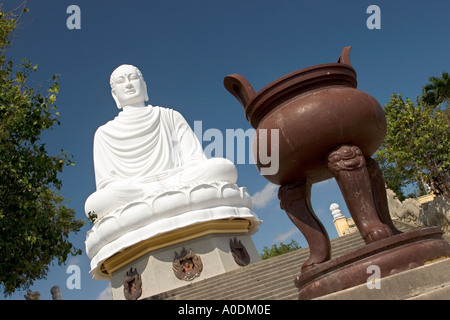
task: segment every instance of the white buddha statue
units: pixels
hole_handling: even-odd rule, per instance
[[[256,232],[261,222],[252,210],[251,198],[245,187],[237,187],[237,170],[232,162],[223,158],[206,158],[200,143],[188,124],[179,112],[171,109],[144,104],[148,100],[146,84],[139,70],[132,65],[122,65],[113,72],[110,79],[112,95],[118,108],[122,110],[115,119],[98,128],[94,137],[94,163],[96,186],[96,191],[89,196],[85,204],[85,214],[96,214],[96,220],[86,236],[86,252],[91,260],[91,273],[95,279],[108,278],[102,265],[107,259],[127,248],[146,240],[155,239],[167,233],[214,221],[245,221],[245,225],[241,231],[249,235]]]
[[[110,79],[111,91],[118,108],[122,110],[115,119],[98,128],[94,138],[94,166],[97,191],[88,198],[85,204],[86,213],[94,213],[99,217],[133,200],[164,191],[204,182],[225,181],[236,184],[237,172],[233,162],[223,158],[215,158],[207,159],[197,138],[186,121],[180,113],[171,109],[153,106],[144,104],[148,100],[147,87],[141,73],[136,67],[129,65],[122,65],[113,72]]]

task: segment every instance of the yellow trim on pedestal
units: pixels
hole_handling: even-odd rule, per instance
[[[103,275],[112,276],[115,271],[125,266],[135,260],[152,251],[180,243],[207,235],[214,234],[248,233],[252,225],[251,221],[244,219],[225,219],[221,220],[217,220],[200,223],[175,230],[144,240],[132,246],[127,248],[104,261],[99,268],[99,270]]]

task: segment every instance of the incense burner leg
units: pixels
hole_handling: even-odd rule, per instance
[[[385,185],[382,172],[377,163],[373,158],[367,158],[366,161],[368,171],[370,178],[372,191],[377,213],[381,222],[387,225],[391,230],[394,235],[403,233],[397,229],[393,223],[391,218],[387,201],[387,197],[386,192]]]
[[[371,181],[364,157],[361,150],[357,146],[351,145],[342,145],[330,153],[328,157],[328,169],[335,178],[343,195],[349,211],[364,240],[367,244],[390,237],[394,234],[389,227],[380,220],[376,207],[372,190]]]
[[[315,214],[310,204],[311,194],[311,182],[304,180],[296,183],[283,185],[279,189],[278,195],[281,204],[281,208],[284,209],[291,220],[299,229],[305,237],[310,249],[310,256],[304,263],[301,270],[304,272],[312,268],[316,265],[329,260],[331,256],[331,250],[329,237],[324,227]]]

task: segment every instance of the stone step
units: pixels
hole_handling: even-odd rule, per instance
[[[425,292],[419,293],[416,295],[407,299],[408,300],[450,300],[450,282],[445,283],[441,284],[438,287]]]
[[[284,267],[285,270],[290,271],[285,273],[281,271],[277,273],[268,274],[260,273],[242,281],[230,286],[223,285],[222,289],[216,289],[221,295],[212,298],[206,292],[198,296],[195,298],[201,300],[204,299],[215,299],[236,300],[234,299],[247,300],[252,298],[250,297],[256,293],[262,293],[266,291],[270,291],[274,288],[281,286],[286,289],[287,288],[295,289],[294,282],[295,277],[300,273],[300,265],[298,265],[294,268]]]
[[[246,282],[253,282],[258,281],[258,274],[262,273],[264,268],[264,263],[260,266],[254,266],[258,263],[252,264],[252,268],[240,269],[232,271],[226,274],[228,276],[221,275],[190,284],[184,287],[177,290],[177,294],[180,295],[187,293],[192,296],[198,292],[205,293],[205,290],[216,289],[222,286],[228,288],[233,287],[236,285],[242,285]],[[284,266],[288,266],[285,268],[292,268],[292,265],[299,264],[299,259],[294,255],[290,260],[286,260],[282,263],[283,269],[278,269],[280,272],[284,270]],[[271,268],[267,269],[271,271]]]
[[[433,299],[450,300],[450,258],[438,261],[380,279],[379,288],[369,289],[366,284],[363,284],[318,298],[315,300],[352,300],[356,299],[361,300],[422,300]]]
[[[234,299],[232,294],[238,291],[239,293],[240,299],[250,299],[255,300],[267,298],[270,299],[279,294],[287,295],[287,291],[291,291],[296,297],[297,291],[294,284],[294,280],[300,273],[300,266],[310,253],[301,260],[296,259],[293,263],[283,265],[275,270],[274,272],[264,275],[257,279],[257,283],[255,283],[255,278],[248,279],[240,282],[238,288],[229,288],[220,294],[225,299]],[[336,256],[344,254],[354,249],[355,248],[347,244],[345,247],[334,250]],[[199,299],[206,298],[206,294],[204,297],[198,297]],[[249,285],[252,283],[253,281],[253,285]]]
[[[255,292],[255,294],[248,297],[247,300],[297,300],[298,298],[298,290],[294,285],[292,280],[292,286],[290,287],[284,286],[284,285],[280,283],[280,285],[276,287],[272,288],[266,292]]]

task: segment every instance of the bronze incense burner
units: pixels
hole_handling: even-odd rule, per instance
[[[296,280],[300,298],[312,298],[365,282],[368,276],[366,272],[368,264],[378,264],[383,276],[411,268],[442,256],[450,256],[450,245],[442,239],[440,228],[430,228],[402,234],[393,224],[388,209],[384,182],[381,170],[371,156],[381,145],[386,133],[386,121],[383,109],[375,98],[357,88],[356,73],[350,63],[350,47],[345,47],[336,63],[321,64],[293,72],[271,83],[256,93],[248,81],[242,75],[232,74],[224,78],[225,88],[238,99],[244,108],[247,119],[256,130],[252,148],[257,168],[261,173],[266,164],[260,158],[258,150],[262,147],[279,152],[279,164],[277,173],[262,175],[268,180],[280,186],[279,195],[281,206],[305,237],[310,248],[310,255],[301,268],[302,273]],[[311,207],[310,196],[312,184],[332,177],[336,179],[351,215],[366,245],[363,249],[330,261],[330,242],[327,233]],[[279,137],[279,142],[275,149],[270,142],[275,129]],[[432,249],[424,249],[423,245],[432,243]],[[389,258],[395,248],[396,259]]]

